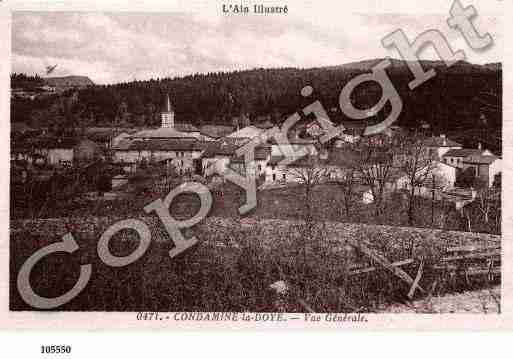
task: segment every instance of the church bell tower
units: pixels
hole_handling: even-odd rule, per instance
[[[174,126],[174,111],[171,105],[169,94],[167,94],[166,99],[165,106],[161,114],[161,127],[164,128],[173,128]]]

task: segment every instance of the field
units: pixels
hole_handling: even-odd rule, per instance
[[[314,186],[310,205],[313,219],[321,221],[325,220],[343,222],[353,222],[369,224],[383,224],[401,226],[407,226],[407,201],[404,195],[396,194],[387,198],[383,215],[376,217],[374,213],[374,205],[362,203],[361,189],[353,196],[348,215],[345,209],[343,196],[339,187],[333,183]],[[246,197],[240,188],[230,183],[226,183],[215,193],[213,205],[209,215],[211,216],[235,219],[245,217],[264,219],[274,218],[295,220],[305,218],[306,208],[304,190],[301,186],[295,186],[259,191],[257,195],[257,207],[252,211],[242,217],[237,210]],[[115,199],[76,200],[55,204],[48,213],[42,213],[38,218],[72,217],[89,216],[107,217],[112,215],[130,217],[142,215],[144,206],[156,199],[164,197],[167,193],[150,191],[137,194],[129,192]],[[414,227],[439,228],[462,231],[467,230],[466,223],[461,214],[445,203],[435,201],[433,207],[430,199],[416,198]],[[195,195],[184,194],[177,197],[171,205],[172,214],[178,218],[191,217],[197,210],[199,203]],[[475,223],[473,230],[478,232],[497,233],[497,229],[482,223]],[[14,213],[13,218],[25,218]]]

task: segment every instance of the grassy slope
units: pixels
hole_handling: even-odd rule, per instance
[[[384,305],[404,301],[408,286],[383,272],[377,272],[357,277],[345,277],[349,265],[367,262],[362,255],[345,245],[346,237],[367,242],[371,247],[382,252],[389,260],[424,257],[427,262],[426,273],[421,284],[428,288],[433,279],[429,274],[429,265],[435,263],[448,245],[472,244],[500,240],[499,236],[397,227],[326,222],[304,227],[300,222],[277,220],[234,220],[218,218],[209,218],[193,229],[185,230],[187,236],[195,235],[202,243],[172,260],[166,255],[172,245],[162,227],[154,218],[143,218],[151,226],[153,242],[147,252],[136,262],[121,268],[110,268],[98,259],[96,248],[99,236],[107,226],[122,218],[75,218],[28,221],[11,221],[11,273],[17,273],[25,260],[39,248],[56,241],[66,232],[65,222],[71,228],[81,249],[71,256],[56,254],[39,263],[34,269],[32,276],[34,289],[41,295],[52,297],[62,294],[74,284],[78,277],[78,264],[93,263],[93,275],[86,289],[76,298],[63,306],[60,310],[177,311],[304,311],[297,299],[302,298],[317,311],[376,311]],[[130,232],[121,232],[111,241],[111,250],[116,255],[128,255],[136,248],[138,243]],[[11,310],[30,310],[18,295],[15,285],[16,276],[11,275],[10,306]],[[279,299],[268,286],[278,280],[286,280],[291,288],[289,295]],[[407,270],[414,276],[418,262]],[[311,236],[305,245],[305,239],[310,232]]]

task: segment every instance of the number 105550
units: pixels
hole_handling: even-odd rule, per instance
[[[71,353],[71,346],[67,345],[52,345],[44,346],[45,345],[41,346],[41,353],[46,354],[67,354]]]

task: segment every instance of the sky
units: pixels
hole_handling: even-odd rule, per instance
[[[494,47],[479,53],[470,49],[456,30],[449,28],[445,21],[449,13],[356,13],[334,14],[329,9],[317,10],[315,14],[305,10],[281,16],[223,15],[219,10],[215,16],[199,12],[138,13],[124,12],[14,12],[12,20],[12,72],[45,75],[46,66],[58,64],[51,76],[85,75],[98,84],[104,84],[146,79],[179,76],[188,74],[262,67],[313,67],[339,64],[389,56],[399,58],[398,54],[392,50],[383,48],[380,39],[398,28],[402,28],[411,40],[427,29],[437,28],[446,35],[453,48],[465,50],[469,63],[501,62],[503,42],[501,18],[493,13],[480,13],[474,22],[481,33],[489,32],[494,40]],[[426,59],[435,59],[434,50],[428,49],[420,55]]]

